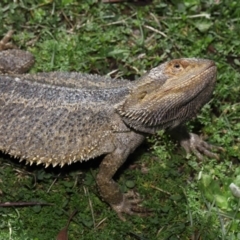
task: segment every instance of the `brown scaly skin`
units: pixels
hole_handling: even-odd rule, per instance
[[[169,61],[154,68],[138,80],[134,82],[113,79],[96,75],[92,75],[73,72],[69,73],[57,72],[33,74],[15,74],[25,72],[29,64],[24,57],[24,62],[16,56],[16,52],[10,51],[0,51],[0,66],[3,72],[11,72],[0,76],[0,150],[29,163],[60,166],[78,161],[86,161],[101,155],[105,156],[100,166],[96,181],[101,195],[106,202],[115,210],[120,218],[124,220],[122,213],[134,214],[140,209],[136,206],[139,200],[134,199],[130,200],[129,196],[122,194],[116,182],[112,179],[115,173],[128,157],[143,141],[148,134],[153,134],[160,129],[166,129],[176,137],[187,152],[191,151],[201,159],[203,154],[217,158],[216,154],[211,151],[213,147],[200,139],[197,135],[189,133],[182,124],[197,114],[203,105],[209,101],[214,88],[216,77],[216,67],[213,61],[201,59],[177,59]],[[6,66],[3,70],[8,58],[15,59],[15,70]],[[6,37],[0,44],[7,44]],[[31,55],[29,62],[34,62]]]

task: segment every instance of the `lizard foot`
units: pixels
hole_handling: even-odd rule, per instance
[[[151,211],[151,210],[148,209],[137,205],[142,201],[139,197],[139,195],[131,191],[123,195],[123,199],[121,203],[119,204],[111,204],[111,206],[118,215],[119,218],[123,221],[125,221],[126,220],[122,213],[125,213],[131,215],[146,216],[150,215]]]
[[[214,158],[218,160],[219,160],[219,156],[217,153],[211,152],[214,150],[219,152],[225,150],[221,147],[220,147],[209,144],[200,138],[198,135],[193,133],[189,133],[190,138],[188,139],[182,139],[180,142],[181,146],[184,148],[187,153],[193,152],[199,160],[203,160],[203,155],[206,155],[207,157]]]

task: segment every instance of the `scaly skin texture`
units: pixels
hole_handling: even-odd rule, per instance
[[[57,72],[33,74],[13,74],[13,72],[22,73],[29,64],[24,61],[21,68],[21,61],[16,57],[14,52],[2,51],[0,55],[0,67],[9,57],[13,57],[17,63],[15,72],[7,67],[2,71],[11,73],[0,75],[0,150],[13,156],[25,160],[31,164],[58,165],[70,164],[77,161],[86,161],[101,155],[105,156],[102,162],[96,179],[101,196],[118,214],[120,218],[124,219],[122,213],[132,214],[140,209],[136,207],[137,199],[130,200],[127,195],[122,194],[116,182],[112,179],[115,173],[128,157],[142,142],[147,134],[153,134],[160,129],[166,129],[179,140],[181,145],[188,151],[192,151],[201,159],[203,154],[212,157],[218,156],[211,152],[212,146],[201,140],[197,135],[189,133],[183,125],[186,121],[195,116],[204,104],[209,101],[214,88],[216,77],[216,67],[213,61],[201,59],[176,59],[162,64],[151,70],[137,81],[118,80],[100,76],[73,72],[69,73]],[[2,45],[7,43],[6,38]],[[33,62],[33,57],[28,61]]]

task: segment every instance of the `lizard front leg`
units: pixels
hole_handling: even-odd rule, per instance
[[[217,151],[221,151],[224,149],[223,148],[216,146],[210,144],[201,139],[197,134],[191,133],[188,132],[186,127],[184,126],[179,126],[174,128],[169,131],[170,135],[178,141],[179,141],[180,145],[184,148],[187,153],[191,152],[195,154],[198,159],[203,160],[203,155],[205,155],[212,158],[219,159],[219,155],[217,153],[213,152],[213,150]]]
[[[116,149],[111,153],[107,154],[100,165],[99,170],[97,177],[97,184],[99,188],[100,193],[102,197],[117,213],[120,219],[124,221],[125,219],[121,213],[126,213],[131,215],[134,214],[138,214],[137,212],[141,211],[139,207],[135,206],[141,201],[138,199],[129,199],[131,196],[128,194],[123,194],[120,189],[117,183],[112,179],[116,172],[125,161],[130,153],[135,150],[136,147],[140,145],[144,138],[143,136],[136,134],[132,132],[124,137],[124,133],[121,138],[121,144],[118,144]],[[129,134],[131,136],[129,139]],[[123,141],[125,142],[123,145]]]

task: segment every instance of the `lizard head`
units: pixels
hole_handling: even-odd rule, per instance
[[[216,79],[216,67],[213,61],[204,59],[186,58],[182,58],[169,61],[154,68],[137,81],[136,86],[126,98],[116,108],[125,123],[129,126],[137,130],[152,133],[161,128],[171,128],[183,123],[196,115],[205,103],[206,104],[209,100],[213,91]]]

